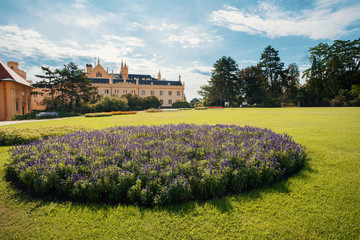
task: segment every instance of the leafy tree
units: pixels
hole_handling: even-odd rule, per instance
[[[270,45],[265,48],[263,53],[261,55],[260,61],[258,65],[261,69],[266,77],[268,81],[269,90],[269,94],[273,97],[277,98],[281,96],[282,94],[282,90],[285,90],[286,85],[284,82],[284,73],[283,66],[284,68],[284,63],[282,63],[277,50],[276,50]]]
[[[320,43],[316,46],[309,49],[310,56],[309,59],[312,64],[310,68],[303,72],[307,82],[307,86],[317,97],[317,102],[324,102],[328,101],[336,96],[338,96],[336,102],[340,99],[345,99],[343,94],[338,95],[341,89],[350,91],[352,85],[356,85],[360,84],[360,38],[352,41],[348,40],[349,41],[336,40],[332,45]]]
[[[196,104],[200,102],[201,101],[197,98],[193,98],[190,102],[190,103],[193,108]]]
[[[264,97],[266,96],[267,87],[267,83],[266,78],[263,74],[260,68],[256,66],[252,66],[240,70],[239,75],[239,83],[241,90],[242,95],[245,100],[250,104],[253,104],[262,102]]]
[[[128,105],[130,110],[142,110],[144,109],[142,101],[142,98],[137,95],[136,95],[129,93],[125,95],[122,96],[125,97],[128,101]]]
[[[223,106],[225,102],[231,102],[238,101],[240,94],[238,83],[238,71],[239,71],[237,63],[230,57],[226,57],[224,56],[218,60],[214,63],[211,78],[207,85],[201,86],[201,91],[200,89],[199,94],[203,96],[208,105],[218,105]]]
[[[150,96],[142,98],[142,103],[143,109],[158,108],[160,108],[162,104],[161,103],[159,99],[155,96]]]
[[[173,108],[190,108],[192,107],[190,103],[185,100],[179,100],[174,103],[172,105]]]
[[[127,104],[128,102],[126,98],[124,97],[118,98],[120,97],[105,95],[103,96],[101,96],[101,98],[98,102],[94,104],[97,112],[103,112],[120,111],[124,111],[128,109],[128,105]]]
[[[300,73],[297,64],[293,63],[291,63],[285,71],[284,80],[285,90],[282,98],[282,102],[287,105],[290,104],[294,105],[297,101],[297,97],[299,84],[300,83],[299,79]]]
[[[33,86],[44,86],[49,90],[49,94],[51,99],[47,99],[48,105],[54,110],[60,110],[75,111],[81,108],[81,105],[88,102],[95,101],[97,96],[96,89],[92,84],[91,80],[88,79],[83,71],[81,71],[75,63],[69,63],[68,65],[64,65],[63,69],[56,69],[53,71],[48,67],[41,67],[45,74],[43,75],[35,75],[43,80]]]
[[[64,65],[63,69],[59,70],[59,74],[61,77],[61,88],[58,90],[62,93],[62,97],[67,100],[68,105],[67,110],[69,111],[73,111],[75,107],[79,107],[81,102],[90,101],[91,97],[96,94],[96,87],[92,86],[92,82],[88,79],[83,71],[79,69],[75,63],[69,63],[68,65]]]
[[[49,68],[51,67],[41,67],[41,68],[44,73],[44,75],[34,75],[37,77],[42,79],[41,81],[33,84],[33,87],[39,88],[43,88],[43,92],[47,92],[49,95],[52,101],[54,102],[55,95],[57,90],[57,88],[59,81],[59,75],[57,70],[53,71]],[[53,103],[52,108],[54,110],[55,105]],[[38,94],[42,94],[43,96],[43,93],[35,93]]]

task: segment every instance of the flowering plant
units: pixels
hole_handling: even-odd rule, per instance
[[[304,148],[295,142],[286,134],[277,134],[270,130],[247,126],[178,124],[177,125],[116,127],[102,130],[82,131],[61,136],[51,137],[26,144],[15,146],[9,150],[10,158],[6,168],[6,179],[17,181],[39,194],[54,194],[81,201],[102,201],[107,200],[149,206],[186,202],[192,200],[203,200],[238,193],[270,184],[285,177],[301,168],[305,159]]]

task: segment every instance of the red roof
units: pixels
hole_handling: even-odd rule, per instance
[[[0,60],[0,81],[14,81],[27,86],[31,86],[30,83],[29,83],[20,76],[5,64]]]

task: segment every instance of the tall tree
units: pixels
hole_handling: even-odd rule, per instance
[[[241,89],[241,93],[244,99],[245,100],[250,104],[261,103],[266,95],[267,87],[267,80],[265,76],[263,74],[260,68],[256,66],[252,66],[240,70],[239,75],[239,84]]]
[[[81,102],[86,102],[90,101],[91,97],[96,94],[96,87],[92,86],[92,82],[87,78],[84,72],[80,70],[76,64],[71,62],[68,65],[64,65],[63,69],[59,70],[59,74],[62,78],[61,77],[62,86],[64,86],[60,89],[64,94],[68,101],[68,105],[67,109],[70,111],[74,111],[74,107],[79,107]]]
[[[350,90],[352,86],[360,84],[360,38],[352,41],[348,41],[336,40],[332,45],[320,43],[316,46],[309,49],[310,56],[309,59],[311,63],[311,67],[304,71],[304,75],[306,79],[308,90],[315,93],[312,95],[317,95],[318,100],[325,101],[329,101],[329,99],[334,98],[339,92],[342,89]]]
[[[271,96],[276,98],[281,96],[282,94],[282,90],[284,89],[285,85],[283,81],[284,81],[284,69],[283,71],[284,64],[281,60],[278,54],[278,51],[274,49],[271,45],[270,45],[265,48],[263,53],[261,55],[259,66],[263,72],[263,74],[267,77],[269,88],[269,92]]]
[[[214,63],[211,78],[207,85],[201,86],[201,91],[200,89],[199,94],[203,96],[205,101],[209,104],[214,105],[218,105],[223,106],[225,102],[237,102],[240,95],[238,84],[238,66],[234,59],[224,56],[218,60]]]
[[[297,64],[293,63],[289,64],[289,65],[285,71],[285,75],[284,80],[285,90],[282,99],[284,103],[291,103],[295,104],[297,101],[297,97],[299,85],[300,81],[299,82],[300,73]]]
[[[53,71],[46,67],[42,67],[42,69],[45,73],[45,75],[40,75],[36,76],[44,79],[37,85],[45,84],[50,89],[49,93],[51,97],[50,105],[58,110],[74,111],[76,107],[80,107],[81,103],[89,102],[96,94],[96,87],[93,86],[91,80],[88,79],[83,71],[81,71],[75,63],[69,63],[61,69],[56,69]]]
[[[43,91],[48,93],[50,97],[52,102],[54,102],[54,100],[58,85],[59,85],[59,76],[57,70],[53,71],[49,68],[51,67],[41,67],[41,68],[44,73],[44,75],[34,75],[37,77],[42,79],[41,81],[34,84],[32,85],[35,87],[39,87],[43,88]],[[54,109],[54,105],[52,105],[53,111]]]

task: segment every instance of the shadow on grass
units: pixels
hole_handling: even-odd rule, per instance
[[[192,201],[181,204],[174,204],[160,207],[148,208],[142,206],[130,205],[119,203],[104,202],[100,203],[90,203],[73,201],[53,195],[44,196],[40,196],[34,192],[23,187],[23,186],[9,182],[5,182],[11,190],[10,198],[15,199],[18,203],[25,204],[31,203],[34,205],[30,211],[35,211],[38,209],[55,203],[69,207],[69,212],[89,210],[90,211],[97,212],[101,211],[104,215],[104,220],[115,208],[122,207],[136,208],[142,217],[147,211],[166,212],[170,215],[178,215],[182,216],[195,211],[197,207],[204,208],[207,204],[217,209],[220,213],[231,214],[233,210],[233,203],[242,203],[254,201],[263,198],[263,195],[269,193],[278,193],[287,194],[291,193],[291,183],[288,181],[292,179],[306,180],[312,173],[316,173],[316,170],[313,170],[310,165],[312,159],[307,159],[304,164],[303,168],[299,172],[288,177],[269,186],[265,186],[242,193],[234,195],[230,195],[205,201]]]

